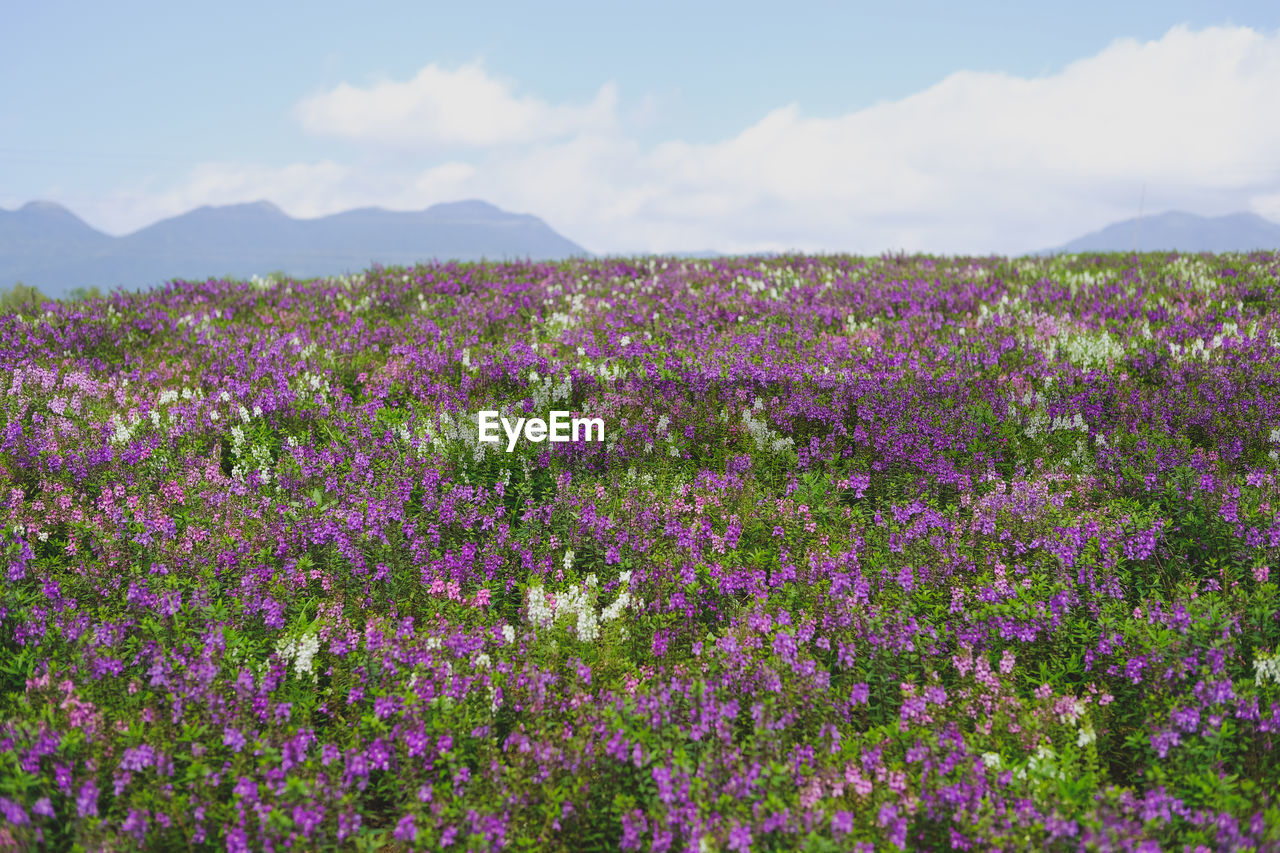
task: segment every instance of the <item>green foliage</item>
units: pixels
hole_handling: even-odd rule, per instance
[[[42,304],[49,300],[36,288],[25,285],[18,281],[12,288],[0,292],[0,312],[16,312],[29,314],[38,312]]]
[[[97,286],[91,286],[85,287],[81,286],[73,289],[69,292],[68,299],[73,302],[80,302],[91,301],[101,299],[103,295]]]

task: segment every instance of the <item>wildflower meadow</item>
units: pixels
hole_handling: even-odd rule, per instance
[[[570,850],[575,851],[1280,850],[1280,254],[996,258],[799,256],[420,265],[335,278],[175,281],[154,291],[18,306],[0,316],[0,850]]]

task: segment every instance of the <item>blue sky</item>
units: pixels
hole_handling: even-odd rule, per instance
[[[1020,252],[1054,244],[1144,210],[1182,209],[1209,215],[1247,209],[1280,220],[1280,4],[1260,2],[1008,3],[540,3],[438,4],[424,3],[67,3],[12,4],[0,40],[0,207],[11,209],[36,198],[61,202],[107,233],[122,234],[199,205],[268,199],[295,216],[313,217],[361,205],[413,210],[460,198],[482,198],[512,211],[533,213],[592,251],[762,250]]]

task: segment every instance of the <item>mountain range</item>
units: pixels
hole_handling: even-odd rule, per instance
[[[435,205],[418,212],[395,212],[372,206],[313,219],[295,219],[267,201],[195,209],[117,238],[96,230],[63,206],[47,201],[33,201],[14,211],[0,210],[0,291],[20,281],[58,299],[81,287],[141,289],[179,278],[203,280],[211,276],[242,278],[279,271],[300,278],[362,271],[374,264],[407,266],[430,260],[532,259],[553,260],[590,254],[533,215],[508,213],[484,201],[468,200]],[[1208,218],[1180,211],[1119,222],[1037,254],[1127,251],[1223,252],[1262,249],[1280,250],[1280,225],[1248,212]],[[686,258],[715,258],[718,252],[683,253]]]
[[[1034,253],[1042,255],[1048,254],[1092,252],[1121,252],[1142,251],[1175,251],[1185,253],[1212,252],[1245,252],[1255,250],[1280,250],[1280,226],[1254,213],[1240,213],[1211,217],[1173,211],[1152,216],[1115,223],[1070,241],[1058,247]]]
[[[439,260],[523,259],[548,260],[588,254],[583,248],[561,236],[536,216],[508,213],[484,201],[470,200],[435,205],[418,212],[394,212],[379,208],[357,209],[313,219],[294,219],[269,202],[201,207],[117,238],[97,231],[60,204],[34,200],[15,211],[0,210],[0,290],[20,281],[55,299],[81,287],[141,289],[177,278],[205,279],[211,276],[242,278],[279,271],[299,278],[361,271],[376,263],[388,266]]]

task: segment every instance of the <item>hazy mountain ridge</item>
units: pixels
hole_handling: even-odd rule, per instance
[[[1252,213],[1237,213],[1214,217],[1172,211],[1139,219],[1135,218],[1112,224],[1056,247],[1033,253],[1038,255],[1066,253],[1134,251],[1175,251],[1188,253],[1205,252],[1244,252],[1256,250],[1280,250],[1280,225]]]
[[[397,212],[374,207],[346,211],[314,219],[295,219],[267,201],[213,207],[205,206],[158,222],[118,238],[97,231],[63,206],[50,202],[31,202],[15,211],[0,210],[0,288],[19,282],[39,288],[46,296],[59,297],[78,287],[138,289],[176,278],[247,277],[279,270],[298,278],[360,271],[376,263],[388,266],[439,260],[522,259],[549,260],[590,254],[533,215],[508,213],[484,201],[469,200],[435,205],[419,212]]]
[[[78,287],[139,289],[177,278],[204,279],[213,276],[249,277],[279,270],[298,278],[356,272],[374,265],[409,265],[429,260],[531,259],[544,261],[591,254],[553,230],[535,215],[509,213],[482,200],[467,200],[434,205],[421,211],[399,212],[376,207],[358,208],[313,219],[295,219],[268,201],[219,206],[203,206],[118,238],[102,233],[59,204],[34,200],[13,211],[0,209],[0,289],[21,281],[52,297],[63,297]],[[1211,217],[1173,211],[1115,223],[1055,247],[1030,254],[1144,251],[1212,252],[1280,250],[1280,225],[1250,212]],[[715,251],[660,253],[685,259],[711,259],[724,256]]]

